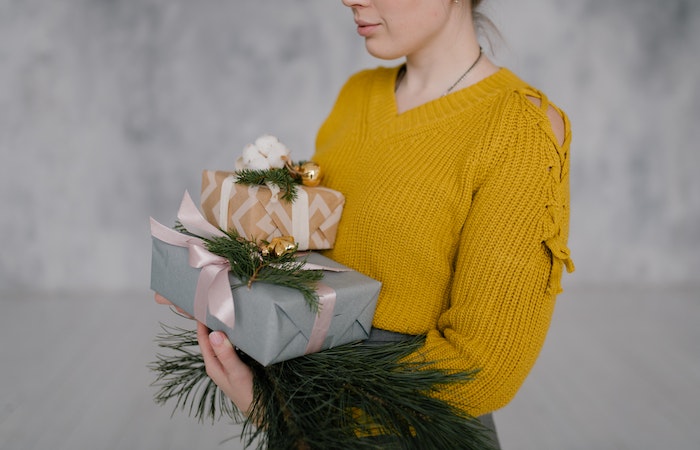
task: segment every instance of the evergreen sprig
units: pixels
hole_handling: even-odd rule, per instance
[[[263,170],[243,169],[236,172],[236,183],[247,185],[261,185],[272,184],[280,188],[282,194],[281,198],[290,203],[296,200],[298,194],[297,187],[301,183],[301,179],[293,174],[290,170],[286,168],[275,168]]]
[[[188,414],[197,418],[201,421],[208,417],[212,422],[224,416],[230,417],[239,422],[245,418],[226,395],[221,392],[211,379],[207,376],[203,359],[198,347],[196,332],[161,324],[162,331],[156,338],[159,347],[170,351],[171,355],[158,354],[156,361],[149,364],[149,368],[157,373],[154,383],[159,389],[154,396],[154,401],[161,406],[171,399],[176,399],[173,415],[177,409],[187,410]]]
[[[293,252],[276,255],[273,251],[266,254],[262,251],[260,245],[239,235],[233,229],[224,232],[225,236],[207,239],[199,237],[205,242],[206,249],[229,260],[231,273],[242,282],[232,286],[232,289],[244,286],[250,287],[254,282],[273,284],[298,290],[303,296],[312,313],[318,312],[319,304],[319,298],[316,289],[317,284],[323,277],[323,272],[318,270],[307,270],[303,268],[306,262],[306,258],[298,258]],[[176,230],[190,234],[181,223],[177,222],[175,226]],[[261,241],[262,246],[269,243]]]
[[[434,450],[458,447],[469,450],[484,450],[492,447],[486,428],[476,419],[435,396],[437,390],[472,381],[475,371],[450,372],[434,368],[427,362],[412,362],[406,358],[423,344],[420,337],[404,342],[376,345],[348,344],[265,367],[244,355],[240,355],[252,367],[254,375],[254,398],[249,417],[244,418],[231,402],[223,400],[216,387],[200,387],[204,382],[204,368],[193,350],[183,351],[184,346],[196,345],[195,331],[170,333],[165,327],[166,334],[159,337],[159,346],[176,350],[177,354],[169,357],[160,355],[158,363],[151,368],[159,372],[156,384],[161,387],[156,397],[160,404],[175,399],[175,409],[186,409],[200,419],[226,416],[244,424],[241,437],[247,448],[255,444],[257,449],[293,450],[336,449],[407,449]]]

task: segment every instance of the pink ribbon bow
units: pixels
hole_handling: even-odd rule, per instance
[[[228,327],[233,328],[235,320],[235,313],[232,293],[228,276],[230,265],[227,259],[209,252],[206,248],[203,240],[199,238],[180,233],[159,223],[151,217],[151,233],[153,237],[172,245],[188,248],[189,252],[189,265],[194,268],[201,269],[196,287],[194,303],[194,317],[202,323],[206,323],[207,311]],[[223,232],[206,221],[186,191],[177,216],[187,230],[206,238],[225,236]]]

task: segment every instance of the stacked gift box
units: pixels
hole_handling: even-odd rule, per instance
[[[235,172],[203,170],[201,198],[198,208],[186,193],[178,215],[182,227],[176,231],[152,220],[153,249],[152,254],[151,288],[212,329],[225,332],[235,346],[263,365],[273,364],[309,353],[368,338],[381,284],[314,251],[332,248],[344,203],[344,197],[339,192],[320,186],[298,185],[294,201],[286,200],[275,187],[268,184],[248,185],[239,183],[240,163]],[[312,250],[297,256],[297,260],[311,270],[323,270],[323,276],[316,287],[320,303],[313,309],[301,292],[292,288],[263,282],[248,283],[235,277],[229,270],[231,262],[207,250],[206,240],[216,238],[229,238],[236,235],[264,246],[277,238],[292,236],[296,244],[294,250]],[[267,143],[274,151],[279,143],[268,139]],[[284,166],[290,166],[289,160],[283,155]],[[256,163],[248,151],[248,162]]]
[[[299,245],[299,250],[319,250],[332,248],[345,199],[341,193],[324,187],[313,187],[299,186],[297,198],[292,202],[283,200],[266,186],[251,186],[236,184],[236,172],[205,170],[202,177],[201,207],[205,216],[209,222],[223,229],[233,229],[239,234],[249,238],[268,241],[280,236],[293,236]]]

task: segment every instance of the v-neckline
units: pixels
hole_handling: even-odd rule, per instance
[[[393,122],[391,128],[404,129],[435,122],[453,114],[463,111],[466,105],[473,103],[502,89],[504,81],[509,82],[517,79],[508,69],[501,67],[496,72],[473,84],[444,96],[439,97],[399,113],[395,92],[396,81],[399,72],[404,64],[390,68],[385,68],[384,76],[371,87],[369,110],[370,120],[387,124]]]

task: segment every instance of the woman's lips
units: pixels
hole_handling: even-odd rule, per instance
[[[374,33],[374,32],[379,26],[379,24],[360,21],[356,21],[357,27],[357,31],[360,36],[367,37]]]

